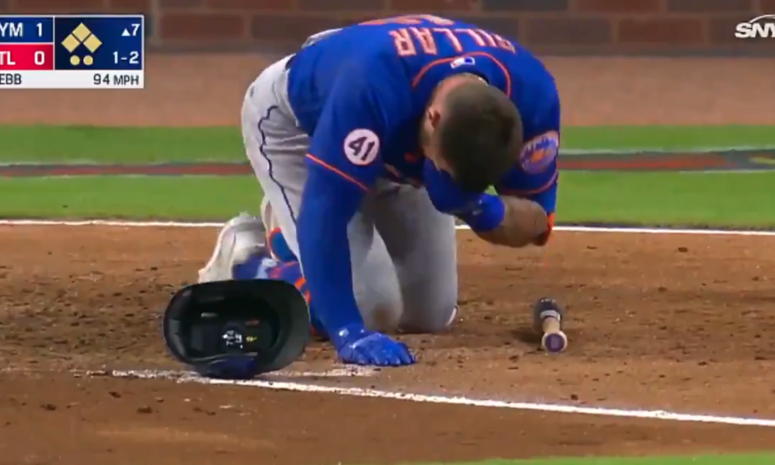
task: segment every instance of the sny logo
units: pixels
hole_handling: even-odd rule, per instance
[[[775,38],[775,14],[769,14],[765,15],[761,15],[746,22],[738,23],[736,27],[735,37],[741,39],[770,38]]]

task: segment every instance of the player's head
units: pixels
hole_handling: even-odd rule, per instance
[[[449,172],[464,190],[479,192],[496,183],[514,164],[518,158],[523,142],[522,121],[518,111],[507,95],[473,76],[456,76],[456,82],[442,83],[427,109],[421,132],[421,142],[424,153],[438,168]]]

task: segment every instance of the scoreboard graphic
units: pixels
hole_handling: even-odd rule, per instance
[[[145,35],[144,15],[98,15],[0,16],[0,89],[144,89]]]

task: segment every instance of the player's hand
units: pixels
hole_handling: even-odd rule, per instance
[[[553,218],[548,217],[544,209],[537,203],[531,200],[510,196],[500,196],[505,208],[504,217],[500,225],[493,229],[482,232],[474,231],[481,238],[493,244],[517,248],[533,244],[541,246],[545,244],[551,231]]]
[[[394,340],[383,334],[366,330],[361,324],[346,327],[339,331],[336,338],[336,346],[339,358],[345,363],[361,365],[382,366],[402,366],[414,364],[416,359],[405,344]]]

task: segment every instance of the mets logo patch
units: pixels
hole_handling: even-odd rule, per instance
[[[524,171],[528,173],[535,174],[542,172],[547,169],[558,156],[560,139],[557,131],[550,131],[532,139],[525,144],[520,155],[520,164]]]

